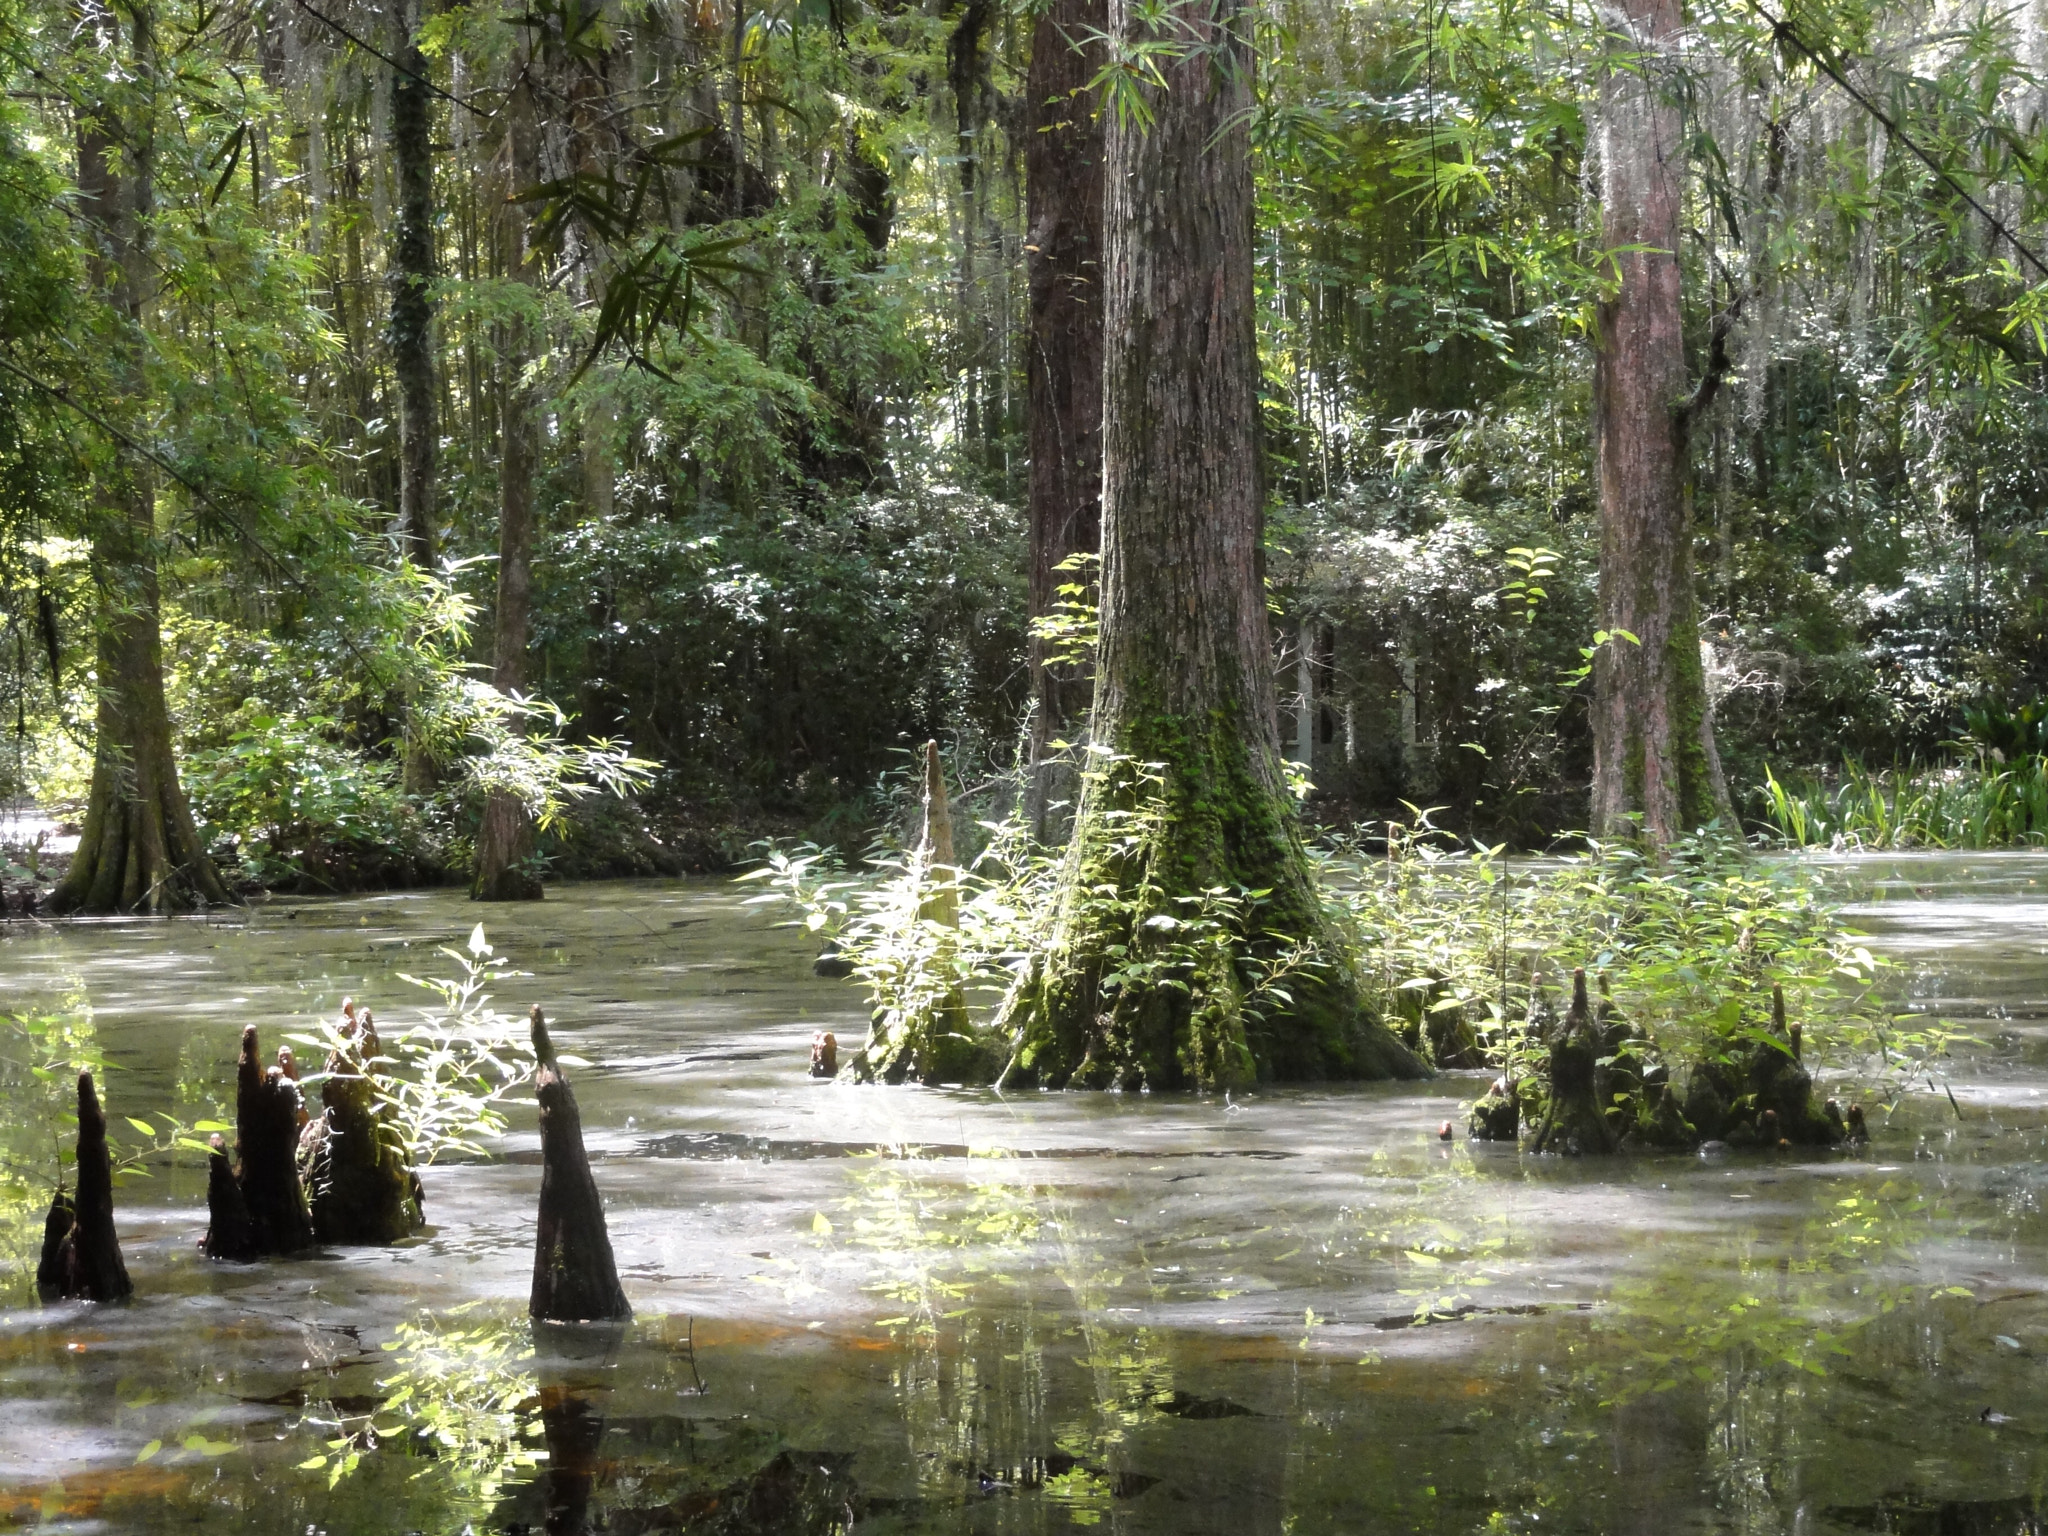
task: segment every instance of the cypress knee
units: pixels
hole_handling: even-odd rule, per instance
[[[232,1261],[249,1261],[261,1256],[253,1223],[231,1164],[225,1142],[219,1134],[211,1136],[207,1198],[210,1223],[201,1246],[207,1258]]]
[[[324,1112],[303,1131],[298,1153],[309,1196],[313,1231],[319,1241],[343,1244],[387,1244],[408,1236],[424,1223],[416,1198],[417,1180],[404,1151],[386,1123],[377,1083],[381,1046],[370,1010],[349,1011],[343,1044],[328,1055],[321,1091]]]
[[[1616,1142],[1597,1094],[1597,1045],[1583,968],[1574,972],[1574,991],[1570,1009],[1551,1046],[1547,1109],[1531,1141],[1531,1151],[1581,1154],[1613,1152]]]
[[[127,1299],[133,1291],[114,1228],[111,1160],[106,1137],[106,1123],[90,1071],[81,1071],[78,1082],[78,1125],[75,1198],[68,1200],[60,1191],[46,1220],[45,1243],[38,1269],[38,1289],[43,1301],[84,1299],[103,1303]],[[63,1206],[70,1206],[68,1229],[63,1220]]]
[[[1772,986],[1770,1039],[1758,1041],[1751,1054],[1746,1085],[1758,1114],[1757,1138],[1773,1147],[1781,1140],[1806,1145],[1830,1145],[1844,1138],[1845,1128],[1827,1115],[1824,1107],[1814,1102],[1812,1077],[1803,1064],[1803,1031],[1798,1023],[1788,1023],[1782,985]],[[1775,1128],[1765,1124],[1766,1120],[1775,1121]]]
[[[536,1079],[543,1161],[530,1311],[534,1319],[554,1321],[624,1320],[632,1313],[619,1281],[600,1198],[589,1164],[574,1094],[556,1059],[540,1006],[531,1009],[532,1040],[539,1064]]]
[[[224,1150],[217,1147],[209,1182],[210,1227],[203,1247],[210,1257],[230,1259],[297,1253],[312,1245],[313,1233],[297,1160],[305,1100],[296,1082],[281,1066],[263,1067],[255,1026],[244,1029],[238,1068],[237,1108],[238,1166],[228,1181],[220,1180],[226,1162]],[[234,1197],[227,1193],[227,1183],[234,1185]]]

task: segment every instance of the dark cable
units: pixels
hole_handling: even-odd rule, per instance
[[[428,77],[408,68],[372,45],[340,22],[323,13],[305,0],[295,0],[301,9],[354,45],[385,63],[398,73],[421,84],[432,93],[482,118],[489,119],[495,116],[494,112],[485,110],[472,102],[441,88]]]
[[[1972,195],[1939,161],[1912,138],[1891,117],[1850,83],[1844,73],[1801,38],[1789,21],[1774,18],[1758,0],[1746,0],[1752,10],[1771,26],[1774,36],[1791,44],[1911,151],[2000,236],[2043,278],[2048,278],[2048,264],[2021,241],[2019,237]]]

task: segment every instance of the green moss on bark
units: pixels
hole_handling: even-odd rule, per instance
[[[1292,1081],[1426,1075],[1426,1068],[1383,1025],[1358,980],[1358,943],[1323,904],[1285,792],[1262,781],[1254,754],[1220,711],[1196,722],[1148,711],[1129,734],[1134,754],[1104,760],[1088,773],[1062,882],[1054,942],[1013,992],[1003,1014],[1013,1042],[1005,1081],[1049,1086],[1222,1089],[1262,1080]]]

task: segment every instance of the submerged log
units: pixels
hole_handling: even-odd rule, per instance
[[[1576,1154],[1597,1154],[1614,1152],[1617,1141],[1596,1089],[1599,1044],[1588,998],[1585,972],[1575,969],[1572,1006],[1551,1044],[1546,1111],[1530,1141],[1531,1151]]]
[[[344,1044],[328,1054],[321,1091],[324,1112],[305,1127],[298,1146],[299,1166],[309,1194],[313,1232],[321,1242],[372,1245],[393,1243],[423,1226],[418,1177],[385,1114],[377,1082],[382,1047],[369,1009],[357,1013],[345,1003]]]
[[[58,1193],[46,1219],[44,1247],[38,1267],[38,1290],[43,1301],[67,1300],[118,1301],[131,1296],[133,1288],[124,1263],[114,1225],[112,1171],[105,1120],[90,1071],[81,1071],[78,1081],[78,1127],[74,1198]]]
[[[618,1278],[601,1200],[589,1164],[574,1094],[556,1059],[541,1008],[535,1004],[530,1015],[533,1044],[539,1065],[536,1077],[543,1162],[530,1312],[534,1319],[565,1322],[627,1319],[632,1313]]]
[[[255,1026],[244,1029],[238,1069],[237,1116],[237,1165],[231,1177],[242,1204],[239,1216],[223,1192],[217,1199],[210,1176],[209,1213],[221,1226],[218,1234],[211,1225],[203,1246],[209,1258],[240,1259],[300,1252],[313,1244],[313,1232],[296,1156],[304,1108],[302,1091],[281,1066],[263,1067]],[[240,1220],[246,1218],[246,1243]]]

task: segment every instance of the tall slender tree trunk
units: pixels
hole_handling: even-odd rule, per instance
[[[1035,24],[1025,103],[1026,235],[1030,328],[1027,364],[1030,454],[1028,580],[1031,617],[1046,617],[1073,573],[1059,571],[1061,561],[1100,548],[1103,331],[1103,118],[1088,87],[1100,66],[1100,35],[1107,21],[1106,0],[1053,0]],[[1079,791],[1071,760],[1052,747],[1081,728],[1094,682],[1087,668],[1052,663],[1047,642],[1033,638],[1029,653],[1033,705],[1026,815],[1041,840],[1052,840],[1063,818],[1054,809]]]
[[[1284,782],[1277,739],[1274,662],[1260,562],[1262,498],[1252,272],[1253,200],[1246,121],[1253,65],[1244,0],[1182,0],[1162,34],[1186,49],[1168,68],[1149,126],[1131,117],[1107,124],[1102,621],[1092,738],[1100,754],[1084,780],[1051,944],[1015,989],[1004,1016],[1017,1032],[1008,1078],[1053,1086],[1218,1087],[1265,1077],[1298,1079],[1419,1072],[1419,1064],[1369,1012],[1359,983],[1354,943],[1326,917]],[[1128,46],[1146,43],[1138,0],[1110,0],[1110,31]],[[1303,960],[1278,989],[1264,985],[1272,966]],[[1215,891],[1265,893],[1218,904]]]
[[[389,138],[399,195],[390,267],[391,297],[387,339],[399,395],[400,481],[395,530],[402,556],[426,572],[438,566],[435,500],[439,430],[435,368],[434,315],[431,287],[435,274],[431,96],[426,80],[427,62],[416,42],[417,0],[398,0],[393,9],[395,37]],[[403,775],[408,789],[421,794],[431,788],[436,773],[430,748],[408,724]]]
[[[499,554],[493,653],[493,685],[506,694],[524,690],[530,625],[531,558],[534,533],[533,477],[536,449],[527,368],[534,340],[524,319],[507,322],[500,432]],[[540,899],[543,887],[532,865],[535,826],[523,799],[503,790],[488,794],[477,836],[473,898],[492,901]],[[538,130],[531,88],[522,78],[507,101],[509,194],[538,184]],[[538,285],[538,262],[530,244],[530,222],[523,208],[508,197],[502,217],[508,272],[520,282]]]
[[[176,769],[163,684],[154,481],[148,459],[127,442],[114,442],[96,488],[99,505],[92,562],[100,586],[95,761],[81,841],[69,871],[50,899],[58,912],[166,911],[230,898],[200,839]],[[105,95],[82,106],[78,131],[79,205],[97,244],[90,261],[91,277],[106,301],[114,332],[112,363],[120,415],[134,435],[148,431],[143,310],[151,282],[147,253],[153,198],[153,97],[156,69],[153,17],[146,3],[128,10],[128,82],[112,83],[113,64],[86,78],[102,81]],[[78,14],[109,60],[120,58],[120,22],[105,0],[87,0]]]
[[[1682,328],[1679,245],[1686,149],[1673,73],[1681,0],[1624,0],[1624,30],[1611,45],[1628,58],[1612,62],[1602,90],[1603,237],[1621,276],[1618,289],[1600,308],[1595,392],[1602,550],[1599,583],[1604,641],[1595,655],[1593,831],[1607,837],[1639,835],[1660,847],[1729,811],[1713,734],[1700,646],[1687,478],[1690,407]]]
[[[434,569],[438,553],[434,514],[438,437],[432,285],[435,276],[430,91],[426,81],[427,62],[416,43],[414,10],[419,0],[399,0],[394,10],[396,33],[390,116],[390,145],[399,195],[390,267],[391,299],[388,340],[399,395],[400,487],[397,527],[405,554],[424,569]]]

